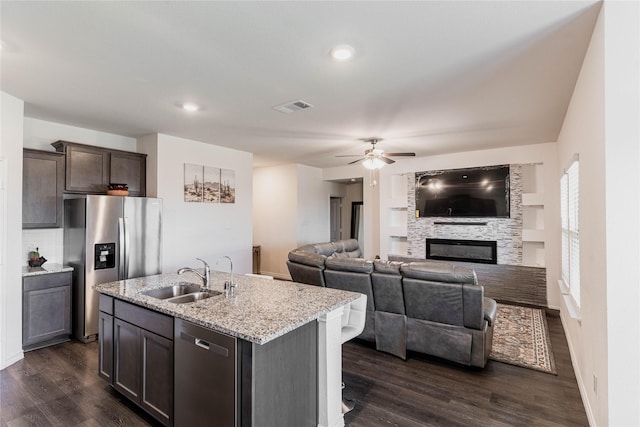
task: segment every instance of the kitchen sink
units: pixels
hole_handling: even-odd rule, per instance
[[[193,302],[209,298],[215,296],[220,295],[222,292],[204,289],[199,285],[187,282],[177,282],[170,286],[142,291],[141,294],[176,304],[181,304]]]
[[[186,294],[181,296],[174,297],[167,300],[169,302],[177,304],[189,303],[193,302],[198,301],[222,294],[222,292],[210,290],[203,290],[205,291],[200,291]]]
[[[158,299],[167,299],[180,296],[187,294],[197,293],[197,292],[201,291],[201,286],[199,285],[187,282],[178,282],[171,285],[171,286],[153,289],[141,292],[140,294],[152,297]]]

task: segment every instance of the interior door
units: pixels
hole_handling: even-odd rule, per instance
[[[342,239],[342,198],[338,197],[330,197],[330,241],[336,241]]]

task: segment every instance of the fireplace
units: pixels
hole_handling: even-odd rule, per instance
[[[434,239],[426,238],[426,258],[428,259],[482,263],[493,264],[497,264],[497,241],[466,240],[446,239]]]

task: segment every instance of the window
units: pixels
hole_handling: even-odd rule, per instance
[[[569,293],[577,307],[580,307],[580,270],[579,247],[579,165],[576,155],[576,158],[561,178],[561,216],[562,238],[562,280],[565,286],[569,289]]]

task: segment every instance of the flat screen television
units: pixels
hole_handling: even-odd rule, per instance
[[[510,217],[510,198],[509,165],[498,165],[484,167],[420,172],[416,173],[416,204],[417,216],[422,217]]]

